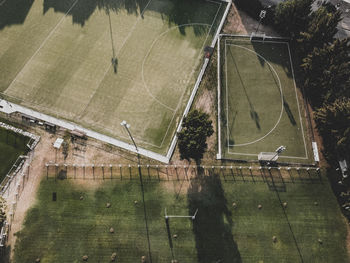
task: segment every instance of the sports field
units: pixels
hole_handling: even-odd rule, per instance
[[[244,159],[257,159],[257,155],[261,152],[274,152],[276,148],[282,145],[286,146],[286,150],[281,156],[281,161],[294,162],[309,162],[313,161],[310,149],[310,142],[305,127],[305,113],[302,100],[298,98],[297,90],[295,84],[291,54],[288,42],[280,40],[251,40],[247,38],[223,37],[220,42],[220,68],[221,114],[220,118],[221,124],[221,140],[222,154],[223,158]]]
[[[347,262],[346,241],[346,224],[325,176],[307,173],[302,170],[290,172],[290,178],[285,178],[283,192],[279,186],[281,182],[276,174],[253,178],[248,174],[238,174],[222,176],[210,175],[188,181],[174,178],[170,180],[158,181],[156,177],[151,181],[144,175],[144,183],[145,211],[143,206],[141,189],[137,174],[133,175],[133,179],[113,180],[55,180],[51,177],[42,181],[35,204],[27,214],[23,230],[17,234],[14,262],[34,262],[37,257],[43,262],[80,262],[85,254],[89,257],[89,262],[109,262],[113,252],[117,253],[117,262],[140,262],[142,256],[147,256],[148,262],[170,262],[173,257],[180,262],[260,262],[278,263],[283,262]],[[169,218],[170,242],[164,217],[166,208],[168,215],[186,216],[191,215],[198,209],[195,220],[187,218]],[[52,201],[52,192],[57,192],[57,201]],[[272,239],[273,235],[278,239],[275,243]],[[287,202],[287,206],[283,208],[283,202]],[[114,233],[110,233],[110,228],[114,228]],[[112,205],[107,209],[107,202]],[[259,203],[263,208],[258,209]],[[147,222],[146,229],[145,210]],[[271,187],[273,181],[275,186]]]
[[[3,179],[14,163],[19,156],[24,154],[28,151],[28,147],[26,145],[28,142],[28,138],[25,137],[4,129],[0,127],[0,184]]]
[[[22,105],[53,116],[75,122],[98,132],[129,142],[128,136],[119,123],[124,119],[130,124],[133,135],[140,146],[159,153],[165,153],[195,81],[203,58],[203,47],[211,43],[226,6],[226,2],[207,0],[160,0],[133,0],[129,1],[117,0],[98,1],[68,0],[62,1],[40,0],[3,0],[0,7],[0,91],[5,98]]]

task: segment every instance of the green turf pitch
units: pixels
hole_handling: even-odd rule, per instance
[[[203,47],[211,43],[227,3],[219,1],[152,0],[146,1],[141,0],[129,1],[116,0],[104,1],[91,0],[87,1],[77,0],[58,1],[44,0],[29,1],[25,0],[6,0],[0,8],[2,16],[0,20],[0,90],[6,98],[23,105],[54,116],[76,122],[86,127],[122,140],[130,140],[120,124],[123,119],[131,124],[132,133],[139,145],[160,153],[165,153],[195,81],[203,55]],[[12,20],[17,13],[24,18],[20,22]],[[114,56],[116,63],[111,63]]]
[[[310,176],[304,171],[299,180],[294,172],[294,179],[285,185],[284,192],[274,192],[260,177],[252,181],[248,175],[243,182],[237,174],[235,179],[228,177],[222,178],[213,175],[189,181],[149,181],[144,177],[144,192],[152,262],[170,262],[173,257],[181,262],[239,262],[266,262],[271,263],[292,262],[312,262],[347,262],[346,241],[346,224],[325,176],[320,180],[306,180]],[[42,262],[80,262],[83,255],[88,255],[91,262],[108,262],[113,252],[117,252],[117,262],[139,262],[143,254],[149,258],[148,246],[140,186],[139,180],[99,180],[95,181],[57,180],[51,179],[42,181],[36,203],[27,214],[23,230],[17,234],[18,238],[15,248],[14,262],[33,262],[39,257]],[[192,222],[186,218],[170,218],[169,227],[173,250],[170,247],[164,216],[166,208],[168,215],[191,215],[198,208],[196,219]],[[52,192],[57,192],[57,202],[52,201]],[[288,202],[284,212],[280,202]],[[271,240],[274,235],[278,238],[276,244]],[[109,233],[111,226],[115,230],[114,234]],[[111,203],[111,208],[106,207],[107,202]],[[258,204],[262,204],[262,209],[258,209]],[[234,201],[237,207],[231,206]],[[321,245],[317,239],[323,240]]]
[[[26,145],[29,139],[21,135],[15,134],[14,132],[10,131],[0,128],[0,184],[3,179],[14,163],[19,156],[24,154],[28,151],[28,147]]]
[[[246,39],[222,38],[221,43],[221,100],[221,126],[222,136],[221,143],[225,158],[244,159],[256,159],[259,152],[272,152],[281,145],[285,145],[287,149],[282,155],[284,161],[299,162],[312,161],[308,137],[305,131],[305,116],[302,101],[298,100],[295,86],[289,47],[288,42],[268,41],[250,41]]]

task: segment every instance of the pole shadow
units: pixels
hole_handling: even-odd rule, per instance
[[[231,50],[229,48],[229,52],[232,60],[235,66],[236,71],[240,81],[242,87],[245,95],[249,104],[250,110],[250,116],[252,120],[254,120],[256,126],[258,130],[261,130],[260,121],[260,120],[259,116],[255,109],[253,104],[250,99],[247,92],[246,87],[240,73],[238,69],[238,65],[237,65]]]

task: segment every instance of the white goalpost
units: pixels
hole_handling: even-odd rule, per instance
[[[266,34],[264,33],[260,33],[252,32],[250,35],[250,41],[257,40],[262,40],[263,42],[263,44],[266,38]]]

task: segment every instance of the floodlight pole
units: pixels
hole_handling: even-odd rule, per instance
[[[134,145],[137,152],[138,164],[138,170],[141,188],[143,203],[144,213],[144,217],[145,221],[147,238],[148,242],[149,258],[150,263],[152,263],[152,259],[150,242],[148,226],[146,207],[144,195],[144,190],[142,177],[141,168],[140,156],[138,148],[131,133],[129,129],[130,126],[124,119],[121,123],[122,126],[124,126],[130,137]]]
[[[126,130],[134,145],[137,152],[138,154],[138,151],[139,153],[138,148],[131,133],[129,129],[130,126],[124,119],[121,123],[121,125],[125,127]]]
[[[263,18],[266,16],[266,10],[261,10],[259,16],[260,17],[258,26],[255,33],[255,35],[258,31]]]

